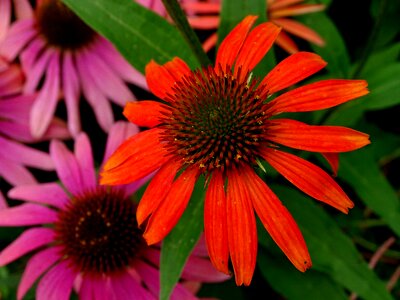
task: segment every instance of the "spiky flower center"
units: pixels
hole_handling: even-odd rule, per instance
[[[37,8],[36,13],[37,26],[40,33],[42,35],[49,45],[60,48],[64,50],[76,50],[88,45],[94,40],[96,33],[88,26],[66,6],[60,0],[43,0]]]
[[[192,73],[176,83],[173,89],[174,94],[169,96],[171,104],[171,114],[161,120],[166,129],[163,138],[172,154],[179,155],[189,164],[197,164],[205,173],[217,168],[223,171],[242,162],[253,163],[258,153],[257,149],[263,141],[264,123],[268,118],[263,109],[266,96],[256,80],[250,81],[249,74],[241,74],[240,70],[236,75],[228,68],[224,71],[217,72],[210,67]]]
[[[55,225],[55,230],[57,235],[56,239],[62,250],[63,257],[68,258],[72,263],[72,267],[78,270],[79,272],[97,274],[109,273],[120,270],[128,266],[139,255],[141,250],[145,247],[145,243],[142,237],[142,232],[138,227],[136,220],[136,205],[121,193],[115,190],[107,190],[103,188],[99,188],[96,190],[72,199],[69,205],[64,210],[60,211],[58,220]]]

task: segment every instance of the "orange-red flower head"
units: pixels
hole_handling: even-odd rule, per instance
[[[124,142],[107,162],[101,174],[101,184],[122,184],[134,181],[151,173],[156,172],[140,202],[137,213],[138,225],[146,224],[144,237],[149,244],[157,243],[165,237],[178,221],[189,201],[198,176],[207,176],[204,218],[205,235],[210,257],[215,267],[222,272],[229,273],[229,259],[232,263],[237,285],[250,284],[255,267],[257,251],[256,212],[267,231],[297,269],[304,271],[311,266],[311,260],[303,237],[293,218],[277,197],[255,171],[258,159],[263,159],[303,192],[346,213],[353,203],[330,175],[315,165],[295,155],[282,151],[280,145],[302,150],[322,153],[332,165],[337,166],[337,153],[358,149],[369,143],[368,135],[348,128],[336,126],[315,126],[284,118],[276,118],[282,112],[303,112],[329,108],[367,94],[367,83],[362,80],[326,80],[302,86],[281,94],[272,101],[268,101],[269,96],[299,82],[322,69],[326,64],[317,54],[299,52],[288,57],[280,63],[261,81],[251,78],[251,71],[263,57],[275,41],[280,31],[277,26],[269,22],[258,25],[252,30],[256,17],[248,16],[234,28],[221,44],[217,54],[215,66],[193,71],[179,57],[161,66],[153,61],[146,66],[146,78],[151,91],[166,102],[144,101],[130,103],[125,107],[124,114],[132,123],[149,128]]]

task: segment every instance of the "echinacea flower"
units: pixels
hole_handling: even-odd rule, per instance
[[[229,274],[228,261],[230,257],[238,285],[250,283],[256,263],[257,247],[257,237],[254,210],[271,236],[297,269],[304,271],[312,265],[303,237],[293,218],[277,197],[254,170],[262,158],[303,192],[346,213],[353,203],[330,175],[315,165],[293,154],[281,150],[280,145],[313,152],[328,153],[327,157],[334,156],[338,153],[354,150],[369,144],[369,135],[347,128],[336,126],[315,126],[285,118],[276,118],[282,113],[314,111],[329,108],[367,94],[367,83],[363,80],[325,80],[305,85],[285,92],[268,102],[270,96],[308,77],[322,69],[327,64],[318,55],[306,52],[298,52],[283,60],[260,81],[252,79],[251,72],[270,48],[280,32],[280,28],[268,21],[250,30],[256,20],[256,16],[248,16],[230,32],[221,44],[217,53],[215,66],[193,71],[179,57],[161,66],[152,60],[146,67],[146,77],[150,90],[166,102],[144,101],[128,103],[124,111],[125,116],[136,125],[152,128],[127,139],[107,161],[101,174],[101,183],[110,185],[130,183],[156,171],[138,206],[137,217],[139,226],[146,224],[144,236],[148,244],[157,243],[167,235],[177,222],[187,206],[197,179],[202,175],[206,177],[208,184],[205,199],[204,217],[205,237],[210,257],[216,269]]]
[[[50,154],[55,163],[58,176],[63,186],[56,182],[21,186],[11,189],[7,195],[11,198],[27,201],[23,204],[0,210],[0,226],[35,226],[26,230],[11,244],[0,253],[0,266],[3,266],[32,251],[37,251],[28,261],[17,290],[17,299],[21,299],[39,278],[36,294],[37,300],[56,300],[69,299],[74,286],[81,300],[94,299],[157,299],[159,287],[159,264],[160,246],[147,246],[142,237],[142,231],[138,228],[136,218],[136,203],[129,198],[135,190],[139,188],[143,181],[139,181],[123,186],[107,187],[98,185],[90,141],[85,133],[77,135],[73,154],[61,141],[53,140],[50,149]],[[190,258],[183,272],[183,279],[193,281],[218,282],[229,278],[224,274],[216,272],[200,245]],[[138,130],[137,126],[124,122],[117,122],[111,129],[106,148],[105,159],[129,135],[135,134]],[[177,299],[195,299],[193,295],[179,283],[172,294]]]
[[[325,43],[318,33],[296,20],[289,18],[295,16],[321,11],[325,9],[325,5],[321,4],[311,4],[303,3],[305,0],[267,0],[267,16],[268,20],[283,28],[276,40],[276,44],[289,53],[292,54],[299,51],[298,47],[295,42],[288,34],[288,33],[322,47]],[[181,1],[182,7],[187,14],[189,22],[193,28],[200,30],[214,30],[218,28],[220,19],[219,15],[221,8],[221,0],[207,0],[205,1]],[[203,44],[203,48],[208,51],[217,44],[217,33],[214,33],[206,39]]]
[[[106,40],[89,27],[59,0],[38,0],[32,17],[15,21],[9,29],[4,39],[0,44],[0,56],[9,61],[19,57],[23,70],[28,78],[23,90],[28,93],[38,91],[38,95],[32,108],[30,118],[30,126],[32,135],[36,138],[42,136],[46,130],[55,112],[58,101],[62,95],[65,101],[68,118],[68,127],[73,136],[81,131],[79,101],[82,93],[92,108],[99,124],[103,130],[108,131],[114,121],[114,117],[110,100],[123,107],[127,100],[134,97],[126,82],[132,83],[142,88],[146,88],[144,77],[124,60],[111,43]]]
[[[27,167],[31,167],[44,170],[54,170],[54,165],[49,154],[22,143],[31,143],[38,142],[39,140],[33,138],[29,130],[29,111],[36,97],[34,94],[30,95],[24,95],[21,93],[24,80],[24,77],[20,68],[17,64],[12,64],[2,71],[0,71],[0,176],[13,186],[23,184],[29,184],[37,182]],[[61,120],[53,119],[40,141],[41,141],[52,138],[65,138],[70,137],[65,125]]]

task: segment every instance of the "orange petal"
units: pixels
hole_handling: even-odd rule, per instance
[[[199,170],[197,166],[188,168],[174,181],[168,194],[164,200],[160,204],[151,216],[149,220],[145,231],[143,235],[149,245],[151,245],[160,242],[172,229],[176,224],[183,213],[189,201],[195,184],[199,175]]]
[[[163,65],[158,64],[152,60],[146,65],[145,72],[147,83],[152,93],[153,93],[158,97],[168,101],[167,94],[173,94],[172,88],[177,81],[180,81],[183,76],[188,74],[191,72],[190,69],[184,61],[177,57],[176,56],[173,60],[168,62]]]
[[[182,1],[181,6],[186,12],[193,13],[203,13],[201,14],[219,13],[221,9],[221,4],[219,3],[205,2],[183,2]]]
[[[249,285],[253,275],[255,267],[257,252],[257,233],[254,213],[249,196],[248,188],[245,182],[237,170],[233,169],[228,174],[227,201],[227,214],[228,236],[229,250],[232,263],[235,274],[236,285]]]
[[[271,1],[267,0],[268,2],[268,8],[267,6],[268,11],[271,11],[294,4],[300,3],[304,1],[305,0],[279,0],[277,1],[273,0]]]
[[[227,232],[226,200],[226,198],[224,187],[224,179],[221,172],[215,171],[212,176],[206,194],[204,212],[204,226],[206,243],[210,259],[216,269],[224,273],[229,274],[228,263],[229,256]]]
[[[276,40],[275,43],[284,50],[290,54],[293,54],[299,51],[299,50],[295,42],[283,31],[281,31]]]
[[[126,118],[131,122],[139,126],[152,128],[160,124],[161,118],[167,114],[169,114],[170,110],[168,106],[162,103],[154,101],[148,100],[141,100],[143,101],[128,102],[125,107],[123,113]]]
[[[232,66],[250,30],[257,18],[257,16],[247,16],[244,20],[239,23],[225,38],[220,45],[217,53],[215,66],[217,73],[219,69],[219,65],[221,65],[223,70],[225,69],[225,66]]]
[[[315,126],[306,124],[295,120],[287,119],[277,119],[268,121],[268,130],[266,131],[265,138],[269,140],[292,148],[316,152],[345,152],[358,149],[370,143],[369,139],[369,135],[349,128],[338,126]]]
[[[220,20],[220,16],[195,16],[191,17],[188,17],[188,21],[191,26],[195,29],[207,30],[216,29],[218,28]]]
[[[337,153],[321,153],[326,160],[329,164],[332,169],[333,172],[333,176],[337,176],[339,165],[339,154]]]
[[[170,160],[164,164],[153,178],[146,189],[139,203],[136,214],[137,220],[139,226],[147,219],[149,215],[153,213],[161,202],[166,197],[170,190],[172,186],[173,181],[178,171],[182,164],[177,160]]]
[[[303,272],[311,267],[311,259],[304,239],[295,221],[287,209],[282,204],[278,198],[261,179],[257,175],[254,171],[248,168],[243,173],[246,179],[252,202],[258,216],[271,237],[297,269]]]
[[[294,20],[286,19],[281,18],[283,19],[274,19],[274,21],[273,22],[282,27],[285,31],[290,33],[305,40],[315,44],[321,47],[325,45],[325,41],[321,38],[319,34],[310,28]]]
[[[313,53],[307,52],[298,52],[291,55],[282,61],[271,70],[266,76],[261,83],[267,89],[269,94],[272,94],[285,88],[297,83],[302,80],[310,76],[325,67],[327,63],[318,55]]]
[[[137,134],[128,139],[122,143],[106,162],[100,175],[101,176],[100,183],[104,185],[113,185],[130,183],[144,177],[159,168],[162,164],[168,160],[168,153],[159,141],[159,136],[162,130],[158,128],[154,128]]]
[[[322,4],[301,4],[299,5],[294,5],[292,6],[279,9],[274,8],[276,9],[269,11],[269,19],[273,19],[290,16],[294,16],[306,14],[316,12],[322,11],[324,10],[326,6]]]
[[[259,25],[252,30],[247,37],[238,55],[235,65],[235,74],[240,66],[245,73],[246,73],[254,68],[270,49],[278,35],[281,29],[277,26],[270,22],[266,22]]]
[[[276,114],[283,112],[304,112],[330,108],[348,101],[362,96],[368,94],[367,83],[365,80],[338,80],[337,79],[320,81],[303,86],[287,92],[279,96],[266,105],[270,108],[266,112]]]
[[[214,46],[215,48],[216,42],[217,44],[218,37],[217,33],[214,33],[206,39],[203,43],[203,48],[205,52],[206,52],[210,51]]]
[[[313,164],[297,156],[274,149],[267,148],[262,149],[261,156],[274,168],[289,181],[305,193],[318,200],[326,203],[336,208],[344,213],[348,214],[348,209],[354,206],[353,202],[349,199],[345,193],[340,187],[325,171]]]

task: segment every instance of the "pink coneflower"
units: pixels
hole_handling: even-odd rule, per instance
[[[62,95],[65,101],[68,117],[68,127],[73,136],[81,131],[79,107],[79,100],[82,93],[93,109],[94,113],[101,128],[108,131],[113,123],[114,119],[110,100],[118,105],[123,106],[128,99],[135,99],[125,81],[135,84],[140,87],[146,88],[146,84],[143,76],[126,62],[113,46],[84,23],[59,0],[39,0],[31,17],[14,22],[0,46],[0,56],[10,61],[19,57],[23,69],[27,76],[27,81],[24,88],[25,92],[40,91],[31,110],[30,121],[31,134],[35,137],[41,137],[48,127],[56,109],[57,103]]]
[[[70,152],[64,144],[55,140],[51,142],[50,154],[55,164],[57,173],[63,187],[57,183],[36,184],[17,187],[9,191],[8,197],[26,201],[27,203],[17,206],[0,210],[0,226],[36,226],[27,230],[10,245],[0,253],[0,267],[5,265],[34,250],[38,250],[28,262],[19,284],[17,298],[21,299],[40,276],[36,294],[36,300],[68,299],[74,287],[81,299],[157,299],[159,287],[159,274],[158,267],[160,250],[159,246],[147,246],[138,227],[136,219],[136,205],[129,197],[145,181],[137,181],[132,184],[110,187],[98,186],[90,141],[84,132],[76,137],[74,153]],[[202,247],[194,252],[194,256],[190,257],[182,276],[184,280],[213,282],[224,280],[229,277],[214,270]],[[116,148],[126,137],[138,132],[138,128],[131,124],[119,121],[111,128],[104,159],[107,159]],[[178,284],[173,293],[175,299],[193,299],[194,297],[183,285]]]
[[[35,95],[22,95],[21,92],[24,79],[21,70],[18,65],[14,64],[0,72],[0,176],[12,185],[29,184],[37,182],[26,167],[32,167],[44,170],[54,170],[54,165],[50,157],[47,153],[38,150],[22,143],[31,143],[36,141],[29,132],[29,110],[35,99]],[[53,119],[41,140],[48,139],[53,137],[62,138],[68,137],[68,132],[65,125],[61,120]]]

